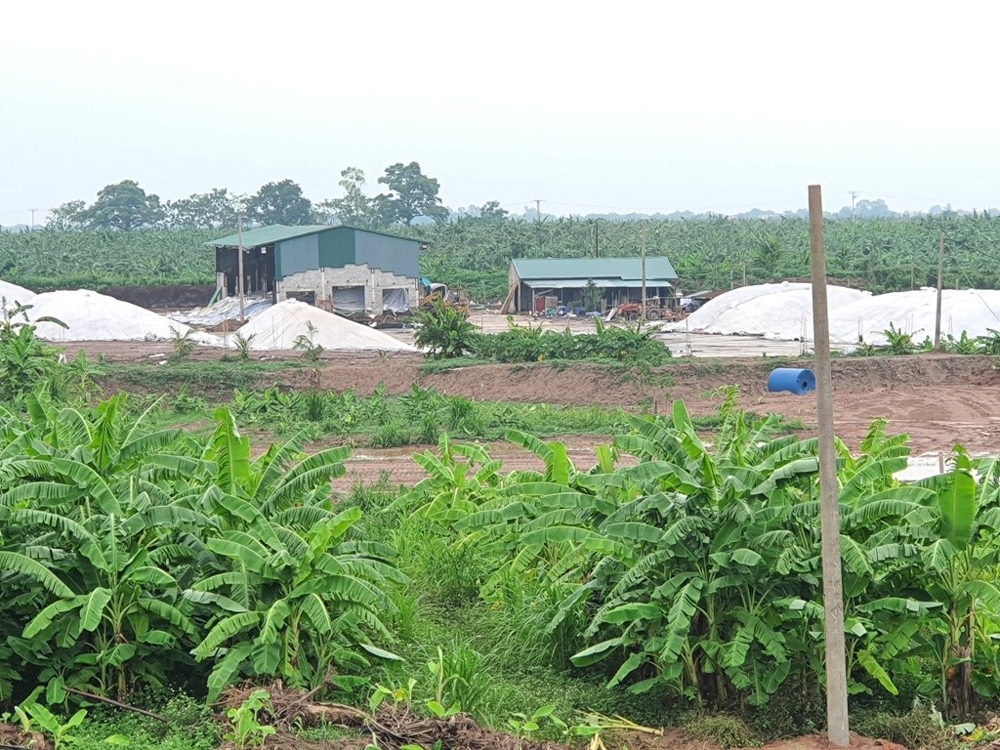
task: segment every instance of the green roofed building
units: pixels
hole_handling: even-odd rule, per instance
[[[606,310],[628,302],[640,302],[642,281],[642,259],[638,257],[621,258],[566,258],[520,259],[512,260],[509,271],[511,309],[521,312],[540,312],[545,309],[546,298],[558,300],[558,304],[574,307],[583,304],[585,297],[584,292],[592,282],[599,290]],[[674,288],[678,276],[667,257],[646,257],[646,280],[647,298],[670,299],[676,297]]]
[[[348,311],[404,311],[416,307],[420,299],[419,255],[426,243],[410,238],[345,226],[296,226],[273,225],[258,228],[210,241],[206,244],[216,249],[217,284],[221,296],[235,296],[238,292],[239,245],[243,247],[244,291],[248,297],[271,296],[275,302],[296,298],[324,308]]]

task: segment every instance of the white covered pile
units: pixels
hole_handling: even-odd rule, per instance
[[[682,322],[670,326],[670,330],[687,330],[698,333],[754,335],[776,340],[812,339],[811,283],[786,283],[749,286],[733,290],[710,301]],[[925,336],[933,336],[936,304],[936,290],[926,289],[877,295],[837,286],[828,286],[831,342],[842,344],[856,344],[860,334],[868,344],[883,345],[888,340],[883,333],[892,324],[896,329],[914,335],[915,341],[922,341]],[[990,334],[988,329],[1000,330],[1000,290],[944,290],[942,305],[942,333],[959,337],[964,330],[971,337]]]
[[[831,339],[847,342],[857,342],[860,332],[866,342],[878,345],[885,344],[887,339],[882,332],[893,324],[896,329],[913,335],[915,341],[919,342],[934,335],[936,307],[936,290],[932,288],[876,295],[866,302],[855,303],[831,312]],[[964,330],[971,337],[990,335],[989,329],[1000,330],[1000,291],[967,289],[963,290],[943,290],[941,328],[942,337],[950,334],[958,339]]]
[[[811,283],[766,284],[743,287],[723,294],[705,304],[674,329],[705,333],[757,335],[779,340],[793,340],[812,337],[812,312]],[[828,303],[831,311],[871,297],[870,293],[828,285]]]
[[[31,298],[31,308],[27,313],[28,319],[35,324],[37,336],[48,341],[162,341],[172,339],[174,330],[180,335],[192,330],[191,339],[199,343],[218,345],[222,343],[215,336],[196,331],[181,323],[173,321],[141,307],[90,290],[52,291]],[[35,322],[44,317],[54,318],[67,325],[67,329],[53,322]]]
[[[13,306],[17,304],[27,304],[36,296],[34,292],[14,284],[0,280],[0,297],[4,302],[4,306]]]
[[[325,311],[306,303],[295,300],[286,300],[263,311],[239,329],[238,334],[247,339],[253,336],[249,348],[256,350],[289,350],[294,348],[302,336],[313,346],[320,346],[325,350],[382,351],[417,352],[416,348],[380,331]]]

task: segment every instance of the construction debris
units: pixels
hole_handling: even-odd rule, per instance
[[[205,327],[217,326],[225,322],[238,320],[240,314],[238,297],[228,297],[208,306],[194,309],[184,312],[174,312],[167,315],[172,320],[191,325]],[[244,303],[244,317],[249,320],[271,307],[273,303],[269,295],[264,297],[246,297]]]
[[[452,748],[466,750],[555,750],[559,745],[528,740],[479,726],[471,716],[459,713],[446,718],[425,718],[414,713],[404,704],[384,704],[373,714],[344,705],[312,701],[313,694],[288,688],[279,682],[263,688],[269,693],[271,706],[258,714],[258,721],[274,726],[279,732],[277,738],[281,746],[291,746],[293,738],[289,734],[294,727],[334,724],[363,731],[371,735],[381,750],[399,750],[405,746]],[[226,690],[220,704],[223,709],[238,708],[259,687],[247,685]]]

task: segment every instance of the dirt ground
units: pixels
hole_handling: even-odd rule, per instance
[[[423,356],[406,354],[326,353],[315,367],[282,370],[268,377],[291,389],[353,390],[368,395],[383,381],[389,393],[406,393],[414,382],[446,394],[483,400],[578,405],[620,406],[639,412],[665,413],[675,399],[683,399],[694,416],[715,413],[721,400],[719,390],[731,384],[740,388],[740,405],[758,414],[777,413],[802,422],[808,435],[816,425],[816,395],[769,394],[766,381],[776,362],[767,357],[707,359],[687,358],[649,373],[608,366],[584,364],[561,367],[543,363],[523,365],[481,365],[428,374],[422,373]],[[914,455],[949,451],[957,443],[974,452],[996,452],[1000,443],[1000,370],[994,357],[924,354],[905,357],[835,358],[833,366],[836,433],[851,446],[857,448],[873,419],[885,416],[892,431],[909,433]],[[421,475],[409,458],[412,448],[385,450],[359,449],[350,464],[351,472],[342,482],[377,479],[382,471],[389,471],[394,481],[410,483]],[[67,356],[74,356],[79,346],[95,359],[99,353],[112,362],[152,362],[168,356],[170,344],[97,342],[67,347]],[[607,435],[565,437],[577,466],[586,467],[593,457],[593,446],[610,440]],[[536,467],[538,461],[519,449],[502,443],[493,450],[511,468]],[[194,359],[219,358],[221,351],[200,348]],[[268,358],[299,357],[298,352],[268,353]],[[791,366],[790,360],[781,359],[780,366]],[[810,368],[809,360],[797,364]]]

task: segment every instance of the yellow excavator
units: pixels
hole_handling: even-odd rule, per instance
[[[431,283],[424,286],[424,295],[420,302],[420,309],[430,309],[438,302],[442,302],[445,307],[456,309],[468,317],[470,313],[470,302],[466,290],[462,288],[449,289],[448,285],[441,283]]]

